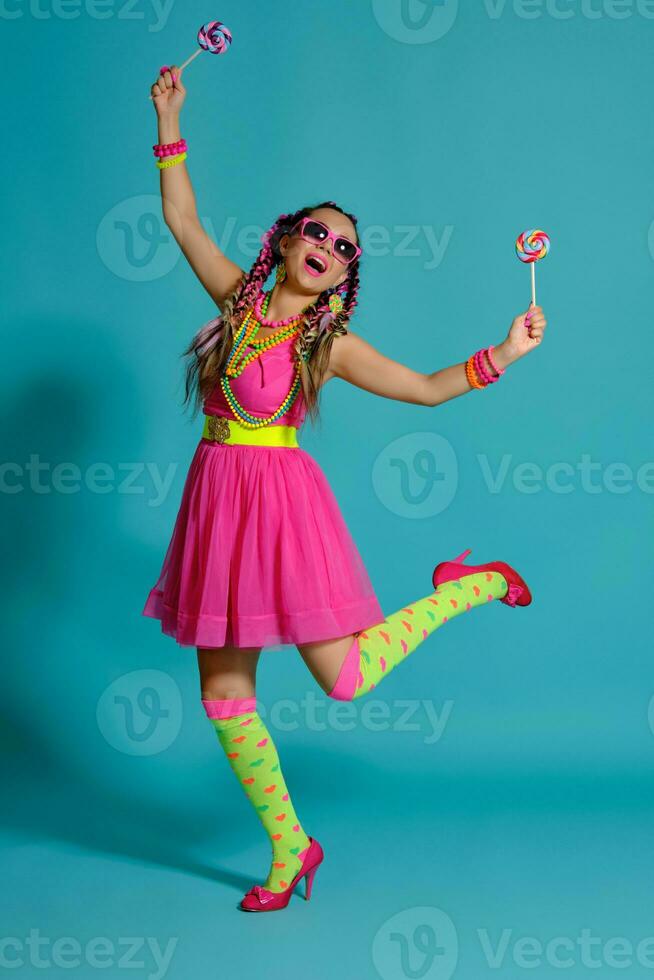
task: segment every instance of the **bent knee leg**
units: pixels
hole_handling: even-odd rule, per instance
[[[357,634],[350,634],[337,639],[313,644],[304,644],[298,647],[302,657],[316,680],[327,695],[336,700],[352,700],[358,682],[360,667],[360,655]]]

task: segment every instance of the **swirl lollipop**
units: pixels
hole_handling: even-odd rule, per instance
[[[531,264],[532,286],[532,302],[535,307],[536,304],[535,269],[535,263],[547,255],[550,248],[550,240],[547,234],[543,231],[539,229],[531,229],[520,234],[516,242],[516,253],[518,257],[523,263]]]
[[[213,54],[224,54],[228,49],[232,42],[232,35],[229,29],[225,25],[218,21],[212,21],[202,26],[198,32],[197,38],[199,49],[180,66],[180,70],[184,69],[192,60],[200,54],[203,50]]]
[[[224,54],[229,48],[232,42],[232,36],[231,32],[225,25],[218,21],[211,21],[201,27],[198,32],[197,39],[199,47],[196,51],[179,66],[180,72],[189,65],[191,61],[204,51],[214,54]],[[158,73],[163,74],[164,70],[168,70],[167,66],[163,66]]]

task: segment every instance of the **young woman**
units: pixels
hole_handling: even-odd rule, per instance
[[[263,250],[247,273],[223,254],[202,228],[185,162],[186,146],[180,135],[179,116],[186,92],[178,69],[164,67],[151,90],[158,119],[158,143],[154,148],[160,173],[164,219],[202,285],[222,313],[198,332],[187,349],[186,397],[204,410],[204,429],[189,468],[175,525],[157,582],[149,594],[142,614],[160,619],[162,632],[197,650],[202,702],[227,758],[269,836],[273,856],[266,879],[249,890],[239,906],[251,912],[285,908],[296,885],[305,877],[307,898],[324,852],[316,839],[307,833],[293,805],[272,736],[257,712],[255,681],[259,654],[266,645],[295,644],[314,678],[330,697],[349,701],[373,690],[435,630],[462,613],[497,599],[509,606],[530,604],[531,594],[523,578],[505,562],[465,566],[467,552],[434,568],[431,592],[385,617],[326,477],[314,459],[297,444],[297,433],[307,413],[316,420],[320,388],[335,376],[383,397],[431,407],[499,380],[509,366],[541,344],[546,322],[540,306],[514,318],[505,341],[472,354],[467,361],[425,375],[389,359],[349,329],[359,290],[360,249],[356,218],[330,201],[281,215],[263,237]],[[273,270],[276,283],[265,289]]]

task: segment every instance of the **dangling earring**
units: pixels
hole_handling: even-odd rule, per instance
[[[342,312],[344,308],[343,296],[338,292],[331,292],[328,302],[330,310],[336,316]]]
[[[285,263],[283,259],[282,259],[277,266],[276,271],[276,283],[279,284],[283,283],[287,276],[286,271]]]

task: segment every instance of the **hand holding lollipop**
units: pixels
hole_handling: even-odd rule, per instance
[[[214,54],[225,54],[232,42],[232,35],[229,29],[219,21],[211,21],[201,27],[198,32],[197,39],[199,48],[178,67],[180,72],[189,65],[191,61],[204,51]],[[159,69],[159,76],[163,78],[170,69],[165,65]],[[158,94],[155,92],[148,97],[151,99]],[[173,87],[177,80],[174,76],[172,80]],[[158,80],[157,84],[162,85]]]
[[[547,234],[543,231],[539,229],[532,229],[524,232],[519,236],[516,242],[516,254],[521,261],[527,264],[531,264],[532,282],[532,303],[535,308],[536,305],[535,268],[535,263],[547,255],[550,248],[550,240]]]

